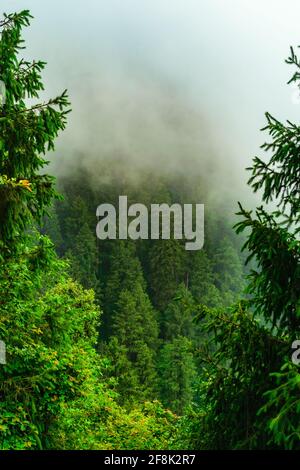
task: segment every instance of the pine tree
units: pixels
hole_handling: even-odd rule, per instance
[[[162,311],[174,295],[179,284],[185,281],[185,276],[186,254],[183,244],[178,240],[171,239],[169,240],[163,240],[153,241],[149,253],[149,266],[150,270],[149,277],[149,282],[151,289],[151,296],[155,307]]]
[[[203,330],[210,339],[210,343],[199,352],[203,363],[200,373],[198,394],[202,404],[190,428],[193,434],[191,440],[202,448],[227,449],[299,449],[300,420],[299,411],[299,366],[292,361],[292,347],[294,339],[300,336],[300,244],[299,240],[300,224],[300,199],[299,195],[300,167],[300,127],[290,122],[283,124],[267,113],[267,125],[264,129],[270,133],[270,141],[262,146],[271,156],[265,160],[255,156],[251,169],[251,177],[248,183],[255,192],[261,189],[263,203],[277,203],[277,210],[271,211],[262,205],[254,211],[247,211],[240,205],[239,216],[243,219],[236,224],[236,232],[246,234],[245,250],[249,253],[247,261],[255,260],[257,268],[250,271],[247,284],[248,299],[239,302],[230,309],[209,309],[204,306],[199,314]],[[231,266],[231,276],[226,280],[228,288],[240,270],[232,255],[232,250],[226,250],[226,256]],[[292,48],[290,57],[287,62],[296,65],[297,69],[291,80],[300,83],[300,62]],[[218,252],[217,267],[223,266]],[[219,269],[220,281],[221,286],[223,269]],[[194,423],[198,419],[198,428]]]
[[[22,27],[28,26],[31,18],[30,13],[26,10],[18,14],[4,15],[4,19],[0,23],[1,36],[0,45],[0,79],[6,87],[5,101],[0,106],[0,238],[2,245],[2,255],[8,252],[3,250],[5,246],[10,251],[17,241],[23,234],[25,229],[32,220],[38,221],[44,214],[52,199],[55,194],[53,177],[41,173],[42,168],[46,165],[45,152],[54,148],[54,141],[60,131],[64,129],[69,105],[66,92],[56,98],[43,103],[36,103],[29,107],[26,104],[27,98],[37,99],[43,87],[41,73],[45,66],[45,62],[39,61],[29,62],[19,58],[18,53],[23,47],[23,42],[21,36]]]
[[[194,338],[195,334],[195,325],[193,324],[193,320],[196,308],[194,300],[192,295],[183,283],[181,284],[176,291],[175,295],[171,302],[167,306],[162,315],[162,330],[161,334],[162,338],[168,342],[179,336],[184,336],[190,339]]]
[[[121,291],[126,290],[132,291],[136,283],[140,284],[144,290],[147,287],[143,275],[141,265],[136,253],[136,247],[133,242],[125,240],[114,240],[110,243],[109,250],[109,256],[108,265],[106,268],[104,283],[105,283],[104,304],[105,311],[109,317],[114,310]]]
[[[157,347],[158,328],[154,310],[147,295],[140,284],[136,283],[132,291],[122,290],[121,292],[111,319],[112,329],[112,338],[110,341],[110,350],[112,350],[112,340],[117,347],[117,352],[113,352],[114,358],[114,366],[118,371],[118,376],[120,383],[118,389],[124,401],[132,402],[133,399],[141,401],[146,399],[153,398],[156,385],[155,354]],[[126,352],[126,359],[121,353],[123,368],[118,360],[120,349]],[[125,378],[130,377],[130,380]]]
[[[61,231],[64,235],[64,241],[62,246],[63,250],[63,255],[70,260],[70,271],[73,277],[77,280],[86,288],[93,288],[96,293],[97,299],[100,302],[100,296],[99,265],[97,242],[95,230],[90,229],[94,221],[88,210],[86,202],[81,195],[76,195],[76,190],[75,193],[69,192],[65,199],[58,209]]]
[[[93,288],[97,294],[97,299],[100,295],[100,283],[97,277],[97,268],[98,266],[96,240],[86,222],[81,227],[78,233],[74,237],[72,247],[67,250],[65,254],[66,258],[70,260],[71,267],[70,272],[73,278],[77,280],[86,288]]]
[[[201,250],[195,253],[194,252],[190,264],[189,288],[196,302],[207,306],[214,307],[222,304],[222,300],[220,290],[216,286],[215,275],[214,275],[212,262],[208,256],[205,250]]]
[[[4,20],[0,22],[1,33],[0,48],[0,78],[6,85],[6,102],[0,106],[0,190],[1,194],[0,223],[1,255],[0,274],[0,326],[1,336],[6,343],[7,363],[0,370],[1,415],[0,420],[1,435],[0,444],[1,449],[42,449],[51,446],[50,430],[63,408],[86,393],[92,382],[95,387],[95,378],[100,379],[99,368],[100,363],[95,351],[100,310],[95,306],[92,292],[84,290],[67,276],[65,263],[57,260],[53,247],[48,238],[32,233],[36,224],[41,219],[55,194],[53,187],[54,179],[48,175],[41,175],[40,170],[47,164],[43,154],[48,150],[53,149],[55,136],[65,127],[67,102],[66,93],[46,103],[26,107],[25,100],[29,98],[38,98],[38,92],[43,89],[40,73],[45,64],[41,62],[30,63],[18,58],[18,52],[23,46],[21,32],[22,26],[28,26],[31,16],[27,10],[18,14],[4,15]],[[109,399],[102,394],[97,399]]]
[[[160,353],[159,366],[160,388],[160,394],[162,402],[165,406],[169,407],[178,414],[182,415],[186,407],[191,404],[193,396],[193,386],[196,375],[196,371],[193,356],[193,346],[191,341],[187,337],[178,336],[163,346]]]
[[[41,224],[39,228],[40,233],[49,237],[52,241],[54,243],[55,249],[58,255],[61,256],[63,255],[62,244],[63,246],[63,235],[61,231],[60,222],[56,209],[55,204],[48,210],[49,215],[44,217]]]
[[[300,226],[300,127],[290,122],[283,124],[267,112],[267,126],[263,129],[268,131],[271,141],[263,145],[264,150],[273,153],[267,161],[258,157],[254,157],[249,183],[255,192],[261,190],[263,203],[277,202],[277,210],[270,213],[264,206],[258,207],[254,213],[247,211],[240,205],[240,215],[244,219],[236,225],[238,232],[247,230],[247,238],[244,248],[251,252],[247,260],[256,259],[258,269],[252,270],[249,276],[248,292],[251,296],[250,303],[256,315],[264,318],[267,323],[271,323],[279,338],[285,337],[286,353],[281,355],[282,364],[280,370],[270,376],[271,387],[265,395],[266,402],[259,412],[264,417],[269,417],[268,426],[271,439],[279,448],[292,449],[299,449],[299,383],[300,379],[299,368],[291,361],[290,350],[294,338],[299,338],[300,332],[300,244],[299,240]],[[292,47],[291,53],[286,62],[297,67],[289,83],[296,82],[299,88],[300,74],[300,62]]]
[[[220,241],[220,244],[213,257],[213,268],[216,288],[217,287],[221,294],[222,302],[223,306],[229,306],[241,296],[245,285],[243,268],[241,260],[237,252],[229,238],[227,237]]]
[[[118,390],[127,402],[137,399],[141,401],[154,396],[154,392],[156,384],[155,357],[157,348],[158,328],[156,314],[145,290],[146,286],[140,263],[136,255],[134,242],[122,241],[116,241],[112,249],[109,271],[105,291],[104,337],[109,343],[108,349],[113,360],[113,372],[118,374],[119,385]]]

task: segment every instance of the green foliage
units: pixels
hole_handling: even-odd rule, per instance
[[[270,375],[276,380],[276,387],[270,390],[265,393],[266,404],[259,410],[259,415],[267,413],[272,416],[268,423],[271,434],[270,442],[273,440],[279,447],[287,449],[295,449],[299,450],[300,446],[300,431],[299,420],[300,404],[299,393],[300,379],[299,368],[294,365],[289,360],[281,367],[280,371]]]
[[[71,249],[67,250],[65,254],[66,258],[70,261],[71,271],[72,276],[82,284],[86,288],[93,288],[100,296],[100,284],[96,275],[97,269],[97,251],[95,239],[92,234],[86,222],[80,228],[77,234],[74,233],[74,237]]]
[[[49,252],[44,264],[36,263],[36,257],[41,258],[41,251],[36,246],[19,248],[17,259],[12,259],[0,266],[0,293],[3,300],[0,305],[0,334],[7,346],[7,364],[0,367],[1,416],[0,421],[0,449],[107,449],[166,448],[174,430],[175,417],[168,411],[164,411],[158,403],[146,403],[140,407],[134,406],[129,412],[117,404],[117,395],[113,391],[114,383],[103,379],[103,375],[108,367],[108,361],[98,355],[95,348],[98,335],[99,311],[94,302],[94,295],[66,276],[66,264],[57,259],[50,243],[42,237],[41,243],[48,243],[44,250]],[[144,381],[151,379],[145,355],[140,351],[140,370],[145,370]],[[136,385],[142,388],[141,381]]]
[[[300,193],[299,189],[300,173],[300,157],[299,146],[300,128],[290,122],[284,125],[267,113],[267,126],[262,130],[267,130],[272,139],[270,143],[265,143],[262,148],[273,153],[267,162],[257,157],[254,158],[252,167],[247,169],[252,173],[249,183],[255,192],[262,189],[262,199],[264,203],[276,202],[278,209],[270,214],[262,207],[257,208],[256,219],[240,205],[240,214],[244,219],[236,225],[237,233],[248,229],[250,233],[244,247],[251,251],[248,261],[254,257],[260,270],[251,272],[248,290],[253,296],[252,303],[256,311],[276,325],[293,330],[299,328],[300,298],[300,245],[297,235],[299,231],[300,213]],[[294,64],[299,70],[299,62],[292,48],[291,55],[287,60],[287,64]],[[297,69],[290,82],[299,80],[299,73]]]
[[[18,54],[23,47],[21,28],[29,25],[31,17],[27,10],[19,14],[5,15],[1,22],[0,59],[0,79],[6,84],[7,94],[5,104],[1,103],[0,116],[0,243],[1,250],[0,277],[0,338],[6,343],[7,363],[0,367],[0,449],[63,449],[166,448],[173,435],[176,417],[157,402],[147,402],[128,411],[117,404],[118,397],[113,389],[117,381],[104,379],[104,373],[110,366],[108,360],[100,357],[96,349],[99,332],[99,310],[93,290],[86,290],[69,276],[70,271],[84,286],[97,288],[98,276],[97,251],[90,232],[90,222],[85,202],[79,197],[71,201],[69,213],[62,224],[58,216],[54,221],[56,238],[61,245],[58,249],[66,252],[71,259],[71,266],[57,258],[52,244],[47,237],[36,234],[34,229],[55,195],[52,176],[40,174],[47,162],[44,157],[46,151],[54,149],[54,141],[59,131],[65,128],[68,104],[66,91],[56,99],[26,107],[26,98],[37,98],[43,87],[40,74],[46,63],[19,61]],[[145,400],[155,382],[154,351],[158,333],[155,314],[145,290],[145,282],[137,259],[129,281],[125,281],[117,265],[111,270],[118,275],[110,279],[107,290],[115,295],[109,306],[114,309],[114,321],[112,325],[117,345],[121,341],[120,350],[136,378],[136,389]],[[63,230],[68,230],[68,237],[60,238]],[[125,265],[132,258],[124,256]],[[143,325],[149,328],[146,335],[143,329]]]
[[[274,336],[245,310],[246,305],[242,303],[227,311],[202,308],[198,318],[202,323],[202,328],[209,339],[199,350],[200,359],[202,363],[201,372],[198,383],[198,401],[200,405],[201,419],[199,423],[199,437],[198,446],[202,448],[218,449],[251,448],[268,448],[267,416],[257,419],[257,412],[262,402],[262,395],[267,391],[270,384],[268,377],[271,372],[275,372],[281,364],[282,356],[287,354],[290,346],[285,336]]]
[[[211,309],[201,305],[198,318],[201,327],[209,339],[206,345],[199,349],[199,359],[202,363],[198,388],[198,408],[181,421],[181,443],[203,449],[263,449],[270,448],[299,449],[299,421],[299,368],[292,364],[291,349],[293,339],[299,335],[300,276],[299,259],[300,255],[299,230],[299,185],[300,177],[299,128],[289,122],[286,127],[267,113],[267,128],[272,138],[272,142],[263,146],[265,150],[273,152],[267,163],[256,157],[251,168],[252,174],[249,183],[255,191],[262,189],[262,198],[264,203],[277,202],[277,210],[270,213],[262,206],[256,209],[254,216],[240,206],[241,221],[236,224],[236,232],[245,232],[247,237],[244,247],[249,253],[246,263],[254,259],[258,268],[250,271],[248,289],[249,300],[238,303],[236,307],[229,310]],[[299,68],[298,60],[293,51],[288,63],[294,63]],[[298,70],[291,80],[300,80]],[[188,431],[182,428],[190,417]]]
[[[24,230],[32,220],[38,220],[44,213],[55,194],[54,187],[54,178],[48,175],[41,174],[41,170],[48,163],[43,155],[46,151],[54,149],[54,141],[60,131],[65,128],[69,104],[65,91],[59,96],[44,103],[37,103],[27,108],[26,98],[36,99],[43,88],[41,73],[45,66],[45,62],[39,61],[29,62],[19,58],[19,51],[24,48],[21,36],[22,27],[28,26],[32,17],[27,10],[17,14],[5,15],[0,24],[1,35],[0,40],[0,79],[4,82],[6,89],[6,98],[5,103],[1,105],[0,114],[0,240],[11,249]]]
[[[193,387],[196,375],[196,370],[193,355],[193,346],[192,341],[187,338],[182,336],[178,336],[171,341],[166,343],[162,348],[160,354],[159,366],[160,388],[160,394],[162,402],[165,406],[170,408],[179,415],[183,414],[187,406],[191,404],[193,396]]]
[[[172,301],[168,305],[162,315],[162,336],[167,342],[179,336],[184,336],[190,338],[194,337],[194,330],[195,330],[193,322],[194,314],[196,309],[194,300],[192,295],[186,287],[182,283],[178,288]]]
[[[150,261],[150,285],[154,304],[158,309],[163,310],[174,295],[179,284],[184,281],[184,263],[186,254],[182,243],[177,240],[172,239],[168,240],[160,240],[152,242],[149,255]],[[162,284],[165,288],[161,288]]]
[[[125,174],[123,166],[104,168],[103,184],[91,185],[91,175],[79,172],[63,181],[65,201],[52,209],[52,216],[40,230],[51,235],[58,254],[70,261],[58,260],[49,238],[35,234],[34,228],[45,214],[55,193],[53,177],[42,174],[46,152],[54,149],[55,138],[65,127],[69,105],[66,92],[52,100],[27,106],[28,99],[38,99],[43,87],[41,76],[45,62],[26,62],[18,57],[23,45],[21,29],[29,24],[31,17],[27,10],[18,14],[6,15],[0,23],[0,79],[6,84],[7,96],[0,109],[0,339],[6,342],[7,364],[0,367],[0,449],[7,449],[271,449],[298,449],[300,432],[299,369],[289,358],[292,341],[300,334],[300,252],[299,235],[300,127],[288,122],[286,126],[267,113],[267,127],[271,140],[262,147],[273,154],[267,161],[254,157],[249,183],[255,192],[261,190],[263,203],[277,203],[277,210],[270,212],[262,206],[251,212],[241,206],[236,231],[246,237],[244,245],[246,263],[253,263],[247,288],[247,301],[237,301],[244,288],[244,271],[235,238],[223,216],[215,213],[208,222],[205,251],[187,253],[179,240],[137,241],[95,241],[95,206],[102,202],[115,203],[125,189],[130,202],[184,202],[198,197],[199,190],[177,175]],[[300,63],[293,49],[287,63],[296,65],[297,70],[290,81],[300,81]],[[103,326],[99,324],[100,302],[103,308]]]
[[[216,285],[216,277],[213,271],[213,262],[205,250],[201,250],[194,253],[191,261],[189,287],[192,294],[196,302],[211,307],[215,307],[221,305],[223,300],[220,292]],[[219,284],[222,285],[222,275],[219,274]],[[226,275],[227,270],[227,266],[225,266],[225,271],[224,275]],[[224,270],[224,262],[222,266]],[[218,270],[222,270],[220,266]],[[216,264],[216,259],[213,260]]]
[[[221,304],[224,306],[228,306],[235,302],[243,293],[244,285],[244,277],[242,265],[238,254],[232,243],[228,238],[224,238],[221,242],[214,255],[212,262],[215,281],[215,285],[219,291],[221,296]]]
[[[300,245],[295,235],[288,232],[286,228],[279,225],[274,214],[269,214],[261,207],[256,210],[256,218],[252,217],[251,212],[247,212],[241,207],[240,215],[244,216],[244,220],[236,225],[238,232],[246,228],[252,230],[244,246],[250,253],[248,261],[255,257],[259,270],[251,270],[247,290],[251,295],[251,303],[256,313],[262,315],[268,321],[272,321],[273,325],[288,328],[293,331],[300,326],[299,321],[300,305],[299,301],[300,295]]]
[[[72,403],[63,409],[57,429],[53,429],[54,448],[73,450],[79,449],[90,450],[111,450],[115,449],[122,450],[153,450],[168,449],[176,436],[176,427],[177,417],[168,410],[164,410],[158,402],[145,402],[142,406],[132,409],[128,412],[116,404],[110,395],[103,395],[103,390],[100,395],[102,399],[88,392],[86,397],[79,402]]]
[[[113,241],[109,261],[109,267],[106,272],[107,280],[105,288],[104,303],[106,311],[111,315],[116,308],[120,293],[124,290],[133,291],[136,284],[140,285],[143,290],[146,287],[140,262],[137,256],[135,246],[133,242],[125,240]]]
[[[107,423],[107,431],[106,448],[114,449],[129,450],[143,449],[148,450],[157,449],[155,450],[168,449],[174,438],[176,430],[176,425],[177,417],[170,411],[165,409],[156,401],[144,403],[142,407],[131,411],[127,414],[123,412],[115,413],[111,414]]]
[[[159,398],[172,409],[181,413],[194,398],[194,370],[198,361],[194,350],[203,343],[204,334],[199,326],[193,323],[197,302],[210,306],[226,305],[239,296],[243,283],[243,270],[234,237],[219,214],[210,223],[210,238],[207,251],[187,253],[183,244],[177,240],[139,240],[135,243],[130,240],[97,241],[96,263],[89,264],[91,257],[85,251],[91,239],[87,232],[85,245],[76,243],[82,226],[89,226],[91,234],[95,224],[95,207],[102,202],[118,203],[118,196],[125,188],[129,203],[144,202],[147,206],[154,201],[158,203],[166,201],[170,204],[186,199],[187,195],[182,193],[182,177],[180,182],[157,175],[155,179],[140,175],[138,181],[129,181],[128,170],[120,177],[120,169],[112,165],[109,169],[104,166],[105,179],[99,176],[101,184],[91,186],[90,175],[80,173],[64,179],[62,183],[65,200],[57,203],[56,212],[62,239],[60,254],[70,258],[73,276],[83,282],[90,280],[95,290],[97,285],[95,279],[101,279],[101,297],[97,299],[103,310],[99,347],[99,353],[108,357],[111,362],[105,374],[118,395],[117,402],[132,407],[135,403],[154,398]],[[172,367],[167,366],[163,358],[165,351],[170,361],[177,362],[176,350],[182,359],[182,365],[174,373]],[[176,373],[183,384],[171,384],[171,377],[176,380]],[[53,227],[47,227],[52,233],[56,233],[56,222],[53,218]],[[184,190],[188,192],[188,181]],[[167,371],[161,375],[162,367]],[[89,247],[90,254],[95,252]],[[96,273],[93,282],[92,273]]]
[[[141,401],[153,397],[156,383],[155,352],[157,348],[158,326],[155,313],[148,296],[144,289],[144,284],[142,273],[134,259],[126,265],[126,277],[121,276],[125,267],[122,263],[122,253],[117,258],[117,270],[112,265],[112,274],[108,282],[109,293],[113,292],[118,293],[117,300],[110,317],[111,333],[109,344],[109,350],[113,357],[113,374],[118,377],[118,389],[124,401],[131,401],[136,400]],[[131,266],[134,271],[129,271]],[[116,348],[114,352],[113,345]]]
[[[49,446],[48,431],[64,403],[81,395],[83,386],[97,361],[94,348],[97,336],[97,328],[99,320],[99,311],[95,305],[93,291],[85,291],[77,284],[64,276],[65,264],[55,258],[51,247],[47,247],[52,260],[41,267],[34,262],[37,255],[40,259],[41,254],[36,248],[30,249],[24,247],[18,249],[18,256],[0,265],[0,285],[2,301],[0,307],[0,332],[2,340],[6,342],[7,356],[7,364],[0,368],[1,418],[1,449],[44,448]]]
[[[40,233],[44,235],[47,234],[50,239],[53,243],[55,247],[57,254],[60,254],[60,248],[63,241],[58,216],[54,206],[51,206],[48,212],[49,215],[44,218],[39,229]]]

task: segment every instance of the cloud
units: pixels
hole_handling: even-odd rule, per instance
[[[67,86],[74,106],[67,131],[60,137],[52,170],[61,175],[69,172],[79,165],[84,165],[95,176],[101,161],[127,160],[129,172],[141,167],[166,172],[176,169],[184,174],[200,171],[213,192],[219,193],[221,199],[227,194],[234,200],[250,196],[245,185],[247,177],[244,167],[249,166],[252,156],[260,151],[259,146],[266,138],[258,131],[264,124],[264,112],[268,110],[281,119],[298,119],[300,109],[291,98],[292,92],[285,85],[292,71],[283,63],[290,45],[300,43],[299,30],[300,4],[295,0],[287,0],[284,4],[278,0],[151,0],[55,0],[46,2],[37,0],[2,0],[2,10],[29,8],[36,17],[26,35],[28,57],[43,58],[49,62],[45,75],[47,93],[52,96]]]

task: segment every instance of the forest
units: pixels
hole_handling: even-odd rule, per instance
[[[47,168],[57,137],[65,130],[71,108],[67,91],[47,101],[39,101],[44,88],[43,75],[46,62],[23,60],[23,30],[31,25],[32,16],[27,9],[18,13],[5,14],[0,21],[0,79],[6,88],[0,106],[0,337],[5,347],[5,359],[0,365],[0,450],[137,450],[300,449],[300,376],[295,341],[300,339],[300,202],[300,126],[291,122],[283,123],[267,112],[262,136],[268,140],[262,147],[263,157],[249,158],[248,185],[261,198],[258,208],[245,208],[243,201],[236,202],[237,214],[210,199],[208,183],[197,168],[185,178],[175,169],[167,174],[134,168],[124,159],[110,164],[99,162],[96,179],[80,162],[69,174],[56,179]],[[172,237],[168,240],[99,240],[96,236],[96,207],[102,203],[111,203],[117,208],[119,195],[127,195],[129,204],[168,204],[205,203],[205,242],[202,250],[192,251],[185,250],[185,241]],[[300,61],[292,48],[286,63],[293,68],[291,83],[300,84]]]

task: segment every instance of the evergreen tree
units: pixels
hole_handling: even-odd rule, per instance
[[[263,203],[276,202],[278,209],[269,213],[262,205],[254,211],[247,211],[240,205],[239,215],[243,219],[236,224],[237,233],[246,232],[246,242],[243,248],[249,252],[248,262],[255,258],[257,268],[250,271],[247,289],[249,296],[248,300],[240,302],[228,311],[203,307],[199,317],[203,328],[210,338],[210,344],[200,352],[203,365],[200,371],[198,396],[201,405],[198,413],[194,413],[191,441],[201,448],[228,449],[244,448],[249,449],[299,449],[299,383],[300,379],[299,368],[291,359],[291,346],[300,333],[299,307],[300,303],[300,246],[299,239],[300,205],[299,188],[300,174],[300,128],[289,121],[286,126],[267,113],[267,129],[272,140],[262,147],[273,154],[266,161],[256,156],[250,169],[252,174],[249,183],[255,191],[262,190]],[[296,64],[297,70],[291,80],[299,82],[300,62],[292,49],[288,63]],[[231,261],[232,267],[231,273],[238,273],[237,263]],[[233,260],[232,252],[227,258]],[[230,277],[227,286],[232,286]],[[194,423],[198,419],[198,428]],[[222,265],[218,259],[218,267]]]
[[[115,366],[118,370],[118,377],[121,382],[118,390],[125,401],[132,401],[133,399],[141,401],[153,397],[156,385],[155,354],[157,347],[158,328],[154,310],[147,295],[140,284],[136,283],[132,290],[122,290],[121,292],[111,319],[112,329],[112,338],[116,345],[121,347],[121,350],[126,351],[126,355],[127,361],[121,359],[125,367],[121,367],[119,362],[115,362]],[[134,369],[135,373],[130,373],[134,379],[126,380],[130,369]],[[117,358],[115,352],[114,354],[114,362]],[[113,339],[117,337],[117,343]]]
[[[163,240],[153,241],[149,253],[149,266],[150,270],[149,277],[149,281],[151,292],[151,297],[155,307],[162,311],[174,295],[179,284],[185,281],[185,268],[186,254],[183,244],[177,240],[171,239],[169,240]]]
[[[191,404],[193,396],[193,387],[196,371],[192,352],[193,350],[192,342],[187,338],[182,336],[178,336],[163,346],[160,353],[159,366],[160,388],[160,394],[162,402],[165,406],[169,407],[178,414],[182,415],[186,407]]]
[[[195,325],[193,324],[193,320],[195,313],[195,303],[193,297],[183,283],[178,288],[173,299],[168,305],[162,315],[162,329],[161,336],[168,342],[179,336],[184,336],[192,339],[195,334]]]
[[[48,211],[49,215],[44,217],[41,224],[39,228],[40,233],[49,237],[52,241],[55,247],[56,251],[59,256],[63,254],[62,248],[63,242],[63,236],[61,230],[59,218],[56,209],[55,204]]]
[[[216,287],[217,287],[221,294],[222,303],[224,306],[228,306],[239,299],[242,293],[245,285],[244,278],[244,274],[241,260],[230,239],[227,237],[220,241],[220,244],[213,257],[213,268]]]
[[[117,375],[119,383],[118,389],[124,401],[128,402],[137,399],[141,401],[153,396],[156,378],[155,363],[155,355],[157,347],[158,329],[156,314],[146,292],[146,286],[142,271],[141,265],[136,255],[135,244],[129,241],[121,240],[115,242],[111,249],[110,265],[105,288],[105,301],[104,305],[105,313],[104,335],[108,342],[108,350],[112,359],[112,372]]]
[[[136,248],[133,242],[125,240],[112,240],[107,250],[109,253],[105,273],[102,278],[105,284],[104,295],[104,327],[103,331],[106,338],[111,332],[111,318],[119,298],[120,293],[124,290],[133,291],[136,284],[138,284],[145,290],[146,286],[140,262],[136,255]]]
[[[31,14],[26,10],[18,14],[4,15],[4,19],[0,23],[1,36],[0,45],[0,79],[6,87],[5,101],[1,104],[0,111],[0,238],[2,244],[2,255],[9,252],[22,235],[24,230],[32,220],[38,221],[44,214],[52,199],[55,194],[53,177],[41,173],[42,168],[46,165],[45,152],[54,148],[54,141],[60,131],[64,129],[69,105],[66,92],[56,98],[43,103],[36,103],[27,108],[26,102],[27,98],[37,99],[43,87],[41,72],[46,64],[41,61],[29,62],[18,58],[18,53],[23,47],[23,42],[21,36],[22,27],[29,25]]]
[[[96,293],[98,302],[100,300],[100,282],[98,278],[99,260],[97,245],[97,241],[95,231],[90,228],[93,222],[90,214],[88,210],[86,202],[81,195],[69,193],[59,210],[60,216],[60,224],[64,235],[63,252],[64,256],[70,260],[70,271],[73,277],[81,283],[85,288],[93,288]]]
[[[19,61],[17,54],[22,45],[20,28],[29,24],[30,15],[27,10],[18,14],[6,15],[0,23],[1,32],[0,49],[0,76],[7,88],[7,100],[0,112],[0,181],[1,185],[0,230],[1,245],[0,282],[0,338],[6,342],[7,363],[0,366],[0,449],[5,450],[37,449],[152,448],[165,448],[172,437],[172,427],[176,418],[169,412],[165,412],[158,403],[146,403],[143,407],[132,409],[129,413],[116,404],[115,395],[104,381],[101,371],[106,363],[97,355],[95,347],[98,335],[99,311],[95,304],[93,292],[85,290],[68,276],[66,263],[58,259],[49,239],[32,232],[54,194],[52,177],[38,173],[46,163],[42,155],[48,148],[53,148],[54,138],[65,123],[66,94],[45,104],[25,108],[25,98],[38,96],[38,91],[44,89],[39,74],[45,63]]]
[[[190,264],[191,266],[189,270],[190,271],[189,288],[196,302],[207,306],[214,307],[222,304],[222,299],[220,291],[216,286],[215,275],[214,275],[212,262],[209,258],[205,250],[200,250],[193,254]]]

